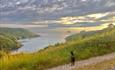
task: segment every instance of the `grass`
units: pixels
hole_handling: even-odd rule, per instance
[[[24,39],[29,38],[38,37],[40,35],[37,35],[37,34],[30,31],[26,29],[20,28],[10,28],[4,27],[0,27],[0,35],[9,36],[13,36],[17,38],[18,39]]]
[[[96,34],[92,36],[77,40],[69,41],[68,41],[65,43],[58,44],[54,45],[51,45],[44,49],[38,52],[30,54],[25,54],[27,53],[23,54],[24,53],[20,54],[12,55],[9,54],[5,55],[1,58],[0,59],[0,69],[5,70],[43,70],[56,66],[68,63],[70,62],[70,51],[74,51],[75,55],[77,60],[82,60],[92,57],[105,54],[113,52],[115,52],[115,28],[112,28],[108,31],[107,31],[100,33]]]
[[[15,50],[21,47],[22,46],[20,42],[17,41],[20,39],[31,38],[39,36],[38,34],[37,36],[37,34],[30,31],[26,29],[20,28],[10,28],[4,27],[0,27],[0,58],[2,55],[4,51],[6,53],[7,51],[7,53],[11,51]]]
[[[8,36],[0,35],[0,57],[1,55],[2,50],[3,51],[8,52],[12,50],[15,50],[21,47],[21,45],[18,41],[14,36]]]
[[[107,60],[96,64],[88,65],[81,67],[77,69],[73,69],[76,70],[115,70],[115,59],[110,59],[112,60]]]

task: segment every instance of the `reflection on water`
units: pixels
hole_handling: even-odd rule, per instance
[[[15,52],[34,52],[40,50],[38,49],[43,49],[45,47],[49,45],[52,45],[59,42],[65,42],[65,37],[66,37],[71,34],[78,32],[80,32],[78,30],[74,30],[70,29],[66,28],[68,29],[64,28],[51,29],[49,28],[33,28],[29,29],[31,30],[41,35],[40,36],[40,37],[35,38],[27,39],[22,40],[22,44],[24,45]],[[68,32],[69,31],[71,32]]]
[[[23,45],[24,46],[19,49],[18,48],[18,52],[33,52],[39,50],[37,49],[41,49],[51,44],[54,44],[58,42],[64,42],[64,38],[63,34],[57,35],[52,34],[48,33],[50,34],[41,34],[41,36],[36,38],[28,39],[25,40],[27,41],[22,43]]]
[[[36,38],[28,39],[23,40],[23,46],[16,51],[17,52],[34,52],[40,50],[38,49],[43,49],[45,47],[49,45],[52,45],[58,42],[65,42],[64,38],[69,35],[76,33],[77,33],[83,30],[88,31],[96,30],[100,30],[107,27],[107,24],[104,24],[104,25],[93,27],[83,27],[69,28],[52,28],[54,29],[48,28],[33,28],[29,29],[31,30],[41,35],[41,36]]]

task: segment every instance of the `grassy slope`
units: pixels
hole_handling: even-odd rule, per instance
[[[21,45],[14,36],[8,36],[0,35],[0,52],[3,51],[7,51],[7,52],[18,48],[22,46]]]
[[[12,50],[15,50],[21,47],[21,45],[17,40],[15,37],[11,36],[6,36],[0,35],[0,58],[5,54]]]
[[[76,40],[81,39],[92,36],[96,34],[101,34],[102,33],[110,30],[108,27],[107,29],[94,31],[87,31],[89,32],[85,31],[81,31],[80,33],[74,34],[70,36],[69,35],[66,39],[66,41],[72,41]]]
[[[91,65],[89,65],[76,69],[73,70],[114,70],[115,68],[115,59],[111,59],[113,60],[108,60],[103,62]]]
[[[38,36],[38,35],[28,30],[20,28],[4,28],[0,27],[0,36],[1,34],[4,35],[4,34],[7,35],[5,34],[14,36],[18,39],[29,38]]]
[[[70,51],[73,50],[74,50],[75,54],[77,60],[81,60],[96,56],[101,55],[108,53],[115,52],[115,46],[114,48],[115,42],[115,27],[113,28],[105,29],[105,31],[101,33],[97,33],[94,35],[87,37],[77,40],[77,39],[72,41],[68,41],[65,43],[59,44],[53,45],[55,46],[50,46],[47,48],[38,52],[31,54],[20,54],[11,56],[11,55],[9,56],[7,55],[0,59],[1,65],[0,63],[0,68],[2,68],[2,70],[42,70],[52,67],[63,64],[71,62],[69,61]]]
[[[17,39],[20,39],[33,37],[38,36],[38,35],[25,29],[19,28],[4,28],[0,27],[0,55],[1,57],[4,52],[9,52],[9,51],[17,49],[21,47],[21,45],[18,41]]]

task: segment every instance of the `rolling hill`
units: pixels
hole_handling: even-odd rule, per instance
[[[21,39],[29,38],[36,37],[40,36],[28,30],[20,28],[4,28],[0,27],[0,52],[9,52],[13,50],[15,50],[21,47],[21,42],[20,44],[18,40]]]
[[[40,36],[38,35],[37,34],[30,31],[26,29],[20,28],[8,28],[0,27],[0,35],[5,35],[3,34],[7,35],[11,35],[14,36],[18,39],[30,38]]]
[[[70,51],[74,51],[76,60],[81,60],[88,59],[88,58],[97,56],[106,54],[110,53],[115,52],[115,46],[114,48],[115,42],[115,27],[110,27],[105,29],[101,32],[93,34],[95,35],[86,36],[85,38],[77,39],[65,42],[66,43],[60,43],[53,45],[51,45],[44,49],[34,53],[30,54],[24,54],[24,53],[22,54],[10,55],[8,59],[7,57],[6,59],[7,55],[3,56],[0,60],[1,63],[2,61],[2,64],[0,64],[0,68],[3,70],[45,70],[49,68],[64,64],[70,63]]]

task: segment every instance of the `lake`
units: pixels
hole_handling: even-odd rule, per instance
[[[53,45],[60,42],[65,42],[65,37],[66,37],[72,34],[78,33],[83,30],[88,31],[96,30],[100,30],[104,28],[103,26],[102,28],[99,26],[95,26],[97,27],[75,27],[77,28],[73,27],[69,27],[57,28],[47,28],[49,27],[41,28],[30,28],[28,29],[40,35],[40,37],[33,38],[29,39],[26,39],[22,40],[22,42],[23,46],[13,53],[17,52],[16,53],[24,52],[28,52],[32,53],[30,52],[35,52],[48,46],[49,45]]]
[[[67,36],[77,32],[78,31],[76,31],[69,29],[64,29],[60,28],[56,29],[42,28],[31,28],[30,30],[39,34],[41,36],[39,37],[34,38],[26,39],[21,40],[23,46],[16,51],[15,50],[16,53],[23,52],[35,52],[39,50],[40,49],[42,49],[48,46],[48,45],[52,45],[58,43],[65,42],[65,37],[67,37]],[[70,31],[69,33],[67,32]]]

